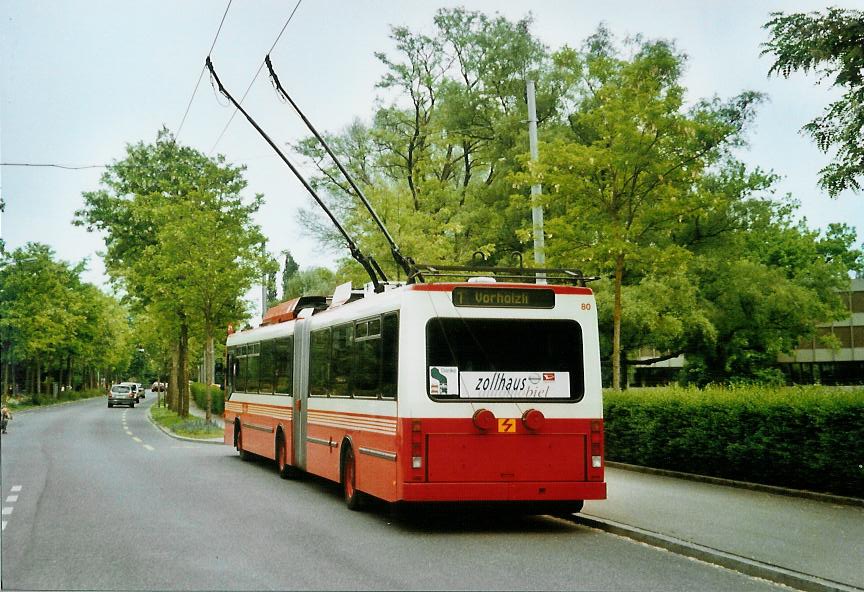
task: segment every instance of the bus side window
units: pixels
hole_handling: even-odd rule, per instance
[[[259,360],[260,370],[260,379],[259,390],[261,394],[272,394],[274,390],[275,356],[275,345],[273,341],[265,341],[261,343]]]
[[[327,396],[330,384],[330,329],[327,328],[311,332],[309,384],[309,396]]]
[[[235,366],[234,349],[230,348],[227,355],[227,361],[225,377],[225,396],[227,400],[233,392],[234,388],[235,374],[236,370]]]
[[[330,396],[345,397],[350,395],[351,388],[353,334],[353,323],[332,328],[331,384]]]
[[[275,392],[278,394],[291,394],[293,386],[293,337],[275,340]]]
[[[246,392],[246,371],[248,358],[241,354],[237,359],[237,368],[235,382],[235,387],[238,392]]]
[[[354,395],[358,397],[369,397],[378,398],[380,390],[381,354],[381,339],[376,328],[375,332],[370,331],[370,324],[373,328],[381,323],[378,319],[374,319],[375,325],[370,321],[360,321],[356,323],[355,342],[355,370],[353,378],[354,390]]]
[[[251,393],[257,393],[259,388],[259,377],[260,357],[257,346],[254,351],[257,353],[251,354],[246,358],[247,362],[246,381],[246,392]]]
[[[398,338],[399,334],[398,317],[397,313],[387,313],[383,318],[381,335],[382,349],[381,390],[381,397],[389,399],[393,399],[397,398],[398,357]]]

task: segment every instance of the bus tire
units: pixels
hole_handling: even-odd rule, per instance
[[[276,447],[276,462],[279,475],[282,479],[293,479],[297,477],[297,471],[287,460],[287,451],[285,442],[284,433],[280,431],[277,436]]]
[[[365,500],[365,495],[356,488],[356,466],[355,457],[352,448],[350,444],[346,446],[342,462],[342,477],[343,495],[345,503],[349,510],[358,511],[363,508]]]
[[[252,457],[250,453],[243,449],[243,435],[242,430],[239,426],[235,428],[236,440],[236,445],[239,455],[240,459],[244,461],[250,461]]]

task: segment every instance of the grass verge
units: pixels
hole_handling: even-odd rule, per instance
[[[153,420],[159,425],[180,436],[198,439],[209,439],[223,436],[223,429],[212,423],[208,424],[204,419],[191,416],[184,418],[167,408],[153,405],[150,409],[150,413]]]

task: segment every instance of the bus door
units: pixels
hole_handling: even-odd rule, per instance
[[[302,470],[306,470],[306,439],[307,429],[310,353],[310,318],[315,309],[302,309],[298,316],[294,333],[294,359],[293,388],[294,398],[292,440],[293,458],[291,464]]]

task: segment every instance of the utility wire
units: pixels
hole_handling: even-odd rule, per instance
[[[206,66],[202,66],[200,73],[192,94],[190,98],[176,134],[175,135],[175,142],[179,137],[191,107],[193,101],[198,89],[206,68]],[[233,0],[228,0],[228,2],[208,53],[209,56],[216,44],[216,43],[227,15],[227,13]]]
[[[272,52],[278,42],[300,6],[302,0],[298,0],[296,4],[270,48],[266,55],[268,55]],[[226,132],[237,113],[238,109],[236,107],[208,153],[208,157],[213,153]],[[240,99],[238,103],[242,105],[245,99],[261,72],[264,66],[264,62],[262,62]],[[202,68],[202,76],[204,70]]]
[[[21,167],[46,167],[70,170],[77,170],[99,168],[104,168],[108,166],[103,164],[95,165],[85,165],[77,166],[65,165],[50,163],[27,163],[1,162],[0,166]]]

